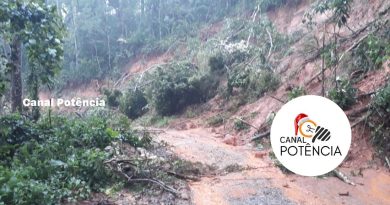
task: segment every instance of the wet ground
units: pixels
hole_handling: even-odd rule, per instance
[[[170,145],[172,150],[180,157],[193,162],[200,162],[209,165],[217,166],[220,170],[230,165],[238,165],[245,168],[243,170],[221,175],[204,177],[198,182],[190,182],[189,185],[191,192],[190,200],[192,204],[207,205],[214,205],[232,204],[236,205],[247,204],[348,204],[354,205],[373,204],[379,205],[390,204],[390,175],[386,170],[369,168],[363,171],[363,176],[351,177],[358,184],[354,186],[349,185],[334,177],[321,178],[315,177],[303,177],[292,174],[284,174],[274,165],[268,156],[257,158],[255,157],[256,149],[250,145],[240,146],[233,146],[223,143],[221,138],[217,138],[216,135],[202,128],[187,130],[168,130],[164,133],[157,136],[158,140],[164,141]],[[350,170],[348,169],[340,168],[347,174]]]

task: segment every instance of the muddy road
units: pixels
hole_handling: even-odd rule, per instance
[[[349,185],[334,177],[301,177],[294,174],[283,174],[278,167],[275,167],[268,155],[262,156],[257,156],[258,150],[251,145],[237,146],[226,145],[217,135],[211,132],[206,128],[197,128],[188,130],[168,130],[157,137],[158,140],[166,142],[177,155],[182,158],[194,162],[199,162],[217,167],[223,169],[228,166],[238,165],[245,168],[231,173],[204,177],[198,182],[190,182],[191,200],[192,204],[203,205],[214,205],[232,204],[236,205],[247,204],[346,204],[357,205],[374,204],[378,205],[390,204],[390,176],[387,171],[379,168],[368,168],[362,171],[361,175],[350,178],[358,184],[355,186]],[[350,168],[341,167],[340,170],[346,173],[351,172]]]

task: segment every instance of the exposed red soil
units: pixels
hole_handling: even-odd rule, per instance
[[[191,204],[243,204],[238,202],[247,200],[252,197],[263,203],[272,203],[263,198],[264,190],[272,192],[277,189],[275,197],[285,198],[299,204],[349,204],[354,205],[373,204],[377,205],[390,204],[390,175],[388,169],[384,168],[379,160],[375,158],[375,152],[370,143],[370,132],[362,123],[354,128],[352,134],[352,143],[349,155],[340,167],[341,171],[357,184],[356,186],[349,185],[334,177],[329,177],[325,179],[310,177],[303,177],[292,174],[286,175],[274,166],[268,154],[270,150],[260,151],[249,142],[255,131],[251,129],[246,132],[233,132],[231,119],[225,125],[217,128],[207,128],[205,120],[212,116],[224,112],[221,97],[216,97],[203,106],[208,106],[208,111],[203,112],[197,117],[189,119],[182,116],[172,122],[170,128],[163,134],[159,135],[156,139],[166,141],[178,156],[187,160],[212,165],[216,165],[222,169],[227,166],[236,164],[247,169],[225,175],[204,177],[198,182],[193,182],[189,184],[192,195]],[[282,84],[276,91],[267,94],[255,102],[240,107],[234,116],[246,116],[255,112],[255,117],[247,120],[252,124],[259,127],[265,124],[267,116],[272,112],[277,112],[283,104],[274,98],[287,101],[287,88],[293,86],[305,86],[306,93],[319,95],[321,91],[321,82],[317,79],[310,81],[319,71],[321,67],[321,62],[318,58],[310,62],[304,62],[308,56],[296,51],[302,51],[306,39],[302,39],[292,46],[293,53],[281,61],[275,71],[281,74]],[[299,5],[282,8],[267,14],[280,32],[290,34],[304,28],[301,22],[303,14],[308,7],[308,1],[304,0]],[[378,11],[389,6],[389,1],[371,0],[367,2],[355,1],[349,23],[355,31],[374,19]],[[359,94],[369,93],[383,86],[390,78],[389,62],[385,62],[383,69],[368,72],[363,79],[354,85],[359,90]],[[126,67],[123,78],[130,74],[138,74],[155,65],[168,62],[173,58],[167,54],[145,58],[138,57]],[[99,93],[92,84],[74,89],[66,95],[73,96],[97,97]],[[201,31],[200,38],[204,41],[221,30],[222,23],[217,23]],[[347,113],[351,113],[369,104],[369,99],[365,98],[358,101]],[[327,18],[327,14],[316,17],[320,27]],[[344,50],[353,44],[353,40],[342,46]],[[40,98],[49,98],[51,94],[41,93]],[[339,32],[343,35],[348,35],[348,29],[343,29]],[[313,34],[320,37],[320,32],[318,28]],[[325,75],[330,78],[332,73],[329,69]],[[124,88],[125,83],[121,84],[120,88]],[[357,119],[350,119],[352,123]],[[328,25],[329,30],[333,29]]]

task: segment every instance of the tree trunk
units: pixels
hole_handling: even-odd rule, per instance
[[[28,78],[28,82],[29,88],[28,87],[30,99],[33,100],[39,100],[39,82],[37,69],[37,65],[34,63],[30,66],[30,73]],[[32,111],[31,116],[34,121],[37,121],[40,117],[40,109],[38,106],[34,106],[33,108],[32,106]]]
[[[78,65],[78,60],[79,58],[78,53],[79,55],[78,46],[78,38],[77,40],[78,29],[76,20],[77,16],[77,5],[73,0],[72,2],[72,14],[73,32],[74,36],[73,41],[74,39],[74,46],[75,68],[77,71]]]
[[[17,112],[21,113],[22,111],[22,88],[21,67],[21,42],[19,38],[15,37],[12,42],[11,45],[11,102],[12,112]]]
[[[325,97],[325,57],[322,53],[322,66],[321,70],[322,78],[322,89],[321,91],[322,97]],[[325,35],[326,29],[326,25],[325,23],[324,28],[322,39],[322,52],[324,51],[325,47]]]

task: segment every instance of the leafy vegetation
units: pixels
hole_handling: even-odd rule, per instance
[[[0,120],[0,204],[71,204],[87,198],[94,192],[103,192],[112,187],[121,188],[125,182],[117,176],[125,177],[127,183],[136,178],[159,180],[171,179],[172,169],[179,174],[184,174],[188,171],[198,177],[202,177],[201,170],[213,168],[178,160],[165,160],[166,150],[158,150],[154,153],[146,148],[151,148],[154,144],[146,131],[131,131],[132,124],[165,128],[182,110],[187,112],[179,117],[195,118],[211,107],[213,112],[219,110],[227,113],[219,113],[205,120],[205,124],[214,127],[221,126],[237,112],[240,106],[276,90],[279,86],[284,73],[294,75],[301,71],[284,72],[301,61],[291,62],[284,58],[301,46],[291,46],[308,34],[306,29],[298,29],[289,36],[278,32],[266,13],[279,7],[297,4],[301,0],[245,0],[207,1],[148,0],[132,1],[109,0],[103,1],[77,0],[10,0],[0,2]],[[386,28],[388,22],[376,22],[364,30],[353,32],[351,36],[338,33],[342,27],[348,28],[348,21],[352,0],[326,0],[315,2],[313,7],[305,16],[305,20],[313,27],[314,15],[331,13],[332,17],[326,24],[333,26],[333,31],[324,30],[322,48],[317,37],[307,42],[316,53],[313,59],[305,59],[304,64],[323,58],[322,68],[327,78],[332,71],[335,78],[328,93],[329,97],[345,110],[355,103],[356,90],[348,79],[335,80],[337,76],[344,76],[344,71],[338,71],[342,51],[351,58],[346,61],[354,69],[363,69],[362,73],[379,68],[390,58],[389,33]],[[46,117],[41,117],[37,107],[21,109],[22,96],[37,99],[43,85],[48,85],[48,90],[56,92],[59,96],[73,94],[60,92],[61,87],[72,88],[91,81],[102,80],[109,85],[114,81],[116,90],[105,89],[103,93],[109,108],[76,109],[77,118],[68,109],[58,116],[52,116],[52,108],[48,108]],[[371,104],[369,117],[372,130],[372,140],[381,156],[389,156],[389,123],[382,120],[390,118],[390,86],[388,85],[376,94]],[[256,108],[256,112],[250,114],[243,120],[235,119],[232,124],[235,131],[249,131],[251,124],[245,122],[266,113]],[[295,87],[287,93],[289,100],[306,94],[304,87]],[[240,171],[246,168],[234,165],[225,168],[224,172]],[[270,109],[264,126],[271,123],[276,114]],[[128,69],[128,62],[140,63],[139,69]],[[270,156],[283,171],[287,171],[271,152]],[[128,90],[122,90],[123,84],[128,78]],[[9,102],[14,114],[9,114]],[[210,103],[199,105],[214,97]],[[183,126],[194,127],[191,122]],[[310,29],[314,36],[319,32]],[[94,91],[101,91],[99,84]],[[325,78],[322,89],[325,94]],[[154,62],[143,62],[149,59]]]
[[[288,99],[289,101],[300,96],[305,95],[305,93],[306,93],[304,88],[302,87],[293,87],[288,93]]]
[[[356,99],[355,100],[356,94],[356,90],[347,79],[338,79],[338,87],[335,87],[329,91],[328,95],[330,99],[340,106],[342,109],[346,109],[353,105],[355,103]]]
[[[195,65],[188,63],[172,63],[163,68],[159,68],[149,77],[153,80],[147,90],[147,95],[149,100],[159,115],[171,115],[179,112],[189,105],[203,102],[214,94],[214,90],[216,89],[215,82],[214,83],[208,74],[200,74],[197,67]]]
[[[388,119],[390,118],[390,82],[388,82],[386,86],[379,91],[375,96],[372,102],[370,107],[371,113],[369,117],[369,125],[372,131],[372,140],[373,144],[377,147],[378,152],[378,156],[379,156],[383,159],[389,156],[390,152],[390,123]]]
[[[106,103],[111,107],[118,107],[120,103],[120,98],[122,95],[122,93],[118,90],[111,91],[107,89],[106,88],[103,92],[104,96],[105,94],[106,99]]]
[[[349,17],[349,14],[351,9],[351,5],[353,1],[354,0],[325,0],[323,1],[318,1],[314,6],[309,12],[305,13],[304,23],[315,24],[313,20],[313,16],[316,14],[322,14],[328,11],[332,11],[332,18],[331,16],[332,22],[333,22],[339,27],[345,26]]]
[[[214,116],[213,116],[207,119],[207,124],[210,126],[217,127],[223,124],[224,122],[224,116],[223,116],[219,114]]]
[[[384,37],[371,34],[361,43],[358,46],[352,53],[353,65],[358,68],[365,70],[363,71],[368,71],[372,69],[377,69],[389,58],[390,54],[390,43],[382,43],[388,41],[390,37]]]
[[[91,118],[86,120],[68,119],[61,117],[54,117],[50,119],[41,119],[38,123],[34,123],[19,115],[8,115],[0,118],[0,138],[1,142],[0,149],[1,153],[0,168],[0,203],[5,204],[58,204],[62,202],[72,202],[89,197],[90,193],[103,190],[113,183],[118,181],[117,177],[106,169],[103,162],[111,156],[103,149],[114,142],[127,142],[135,146],[146,146],[148,141],[142,140],[126,127],[112,127],[101,118]]]
[[[247,130],[251,127],[250,126],[241,120],[236,119],[234,122],[234,129],[238,131]]]
[[[225,64],[224,59],[222,54],[217,54],[217,55],[210,57],[209,60],[208,64],[212,72],[223,72],[225,69]]]
[[[28,71],[29,71],[28,78],[28,90],[32,99],[38,100],[38,92],[40,84],[48,84],[54,76],[60,70],[63,57],[63,47],[62,43],[64,31],[64,26],[61,17],[58,15],[56,7],[47,5],[42,1],[33,2],[29,1],[13,1],[4,1],[0,2],[0,38],[5,41],[3,46],[9,45],[10,49],[10,53],[2,53],[10,59],[7,65],[13,80],[11,84],[12,87],[11,98],[12,111],[22,112],[22,89],[23,91],[21,66],[22,60],[22,53],[21,49],[23,44],[25,49],[25,53],[27,57]],[[38,119],[39,115],[39,110],[35,108],[33,114],[34,119]]]
[[[141,116],[146,112],[147,100],[144,96],[143,92],[138,89],[134,90],[128,90],[128,91],[120,100],[120,106],[119,106],[122,113],[123,113],[131,119],[133,119],[137,118]]]
[[[173,0],[158,1],[154,0],[130,1],[124,1],[110,0],[106,1],[74,0],[51,0],[52,3],[60,5],[62,9],[66,10],[65,17],[66,26],[69,34],[65,40],[65,68],[58,79],[58,87],[87,82],[93,79],[100,79],[108,75],[117,76],[122,66],[128,63],[128,60],[137,56],[161,53],[176,45],[180,40],[197,36],[197,31],[203,26],[221,19],[226,15],[232,13],[240,14],[247,9],[254,9],[257,2],[252,1],[209,1],[203,0],[184,3],[179,1]]]

